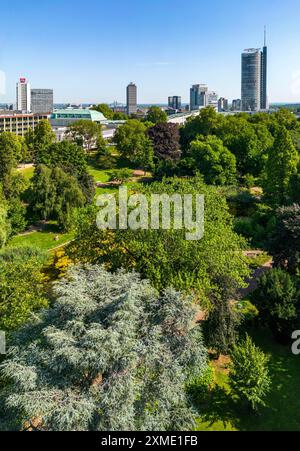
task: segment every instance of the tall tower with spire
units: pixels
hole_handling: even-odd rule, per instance
[[[261,85],[260,102],[260,106],[261,110],[267,110],[268,108],[268,91],[267,87],[268,83],[268,54],[267,45],[266,32],[266,28],[265,26],[264,33],[264,45],[263,49],[261,53]]]

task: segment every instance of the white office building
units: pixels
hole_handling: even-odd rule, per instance
[[[20,78],[19,82],[17,83],[16,92],[16,107],[17,111],[24,112],[31,112],[31,87],[29,83],[27,82],[26,78]]]

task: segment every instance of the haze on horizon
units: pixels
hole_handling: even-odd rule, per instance
[[[152,0],[151,4],[137,0],[116,0],[112,2],[101,0],[91,0],[85,3],[78,0],[55,1],[37,4],[36,0],[21,1],[15,0],[14,8],[7,2],[1,6],[0,54],[0,68],[6,79],[6,93],[0,93],[0,102],[14,102],[16,82],[20,76],[26,76],[34,88],[54,88],[55,102],[125,102],[125,86],[132,80],[139,86],[139,103],[166,103],[168,95],[181,95],[184,102],[189,101],[189,87],[195,83],[204,83],[220,95],[229,99],[240,98],[241,80],[241,53],[245,48],[262,47],[264,24],[268,30],[267,40],[269,55],[269,102],[300,102],[300,0],[252,0],[251,6],[239,0],[214,0],[207,2],[196,0]]]

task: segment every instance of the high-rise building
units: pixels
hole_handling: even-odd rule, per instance
[[[228,100],[225,98],[221,97],[218,102],[218,111],[221,112],[227,112],[228,110]]]
[[[175,110],[180,110],[182,106],[182,100],[180,96],[170,96],[168,99],[168,104],[169,108],[171,108]]]
[[[31,90],[30,85],[27,81],[26,78],[20,78],[19,82],[17,83],[16,92],[16,107],[17,111],[26,112],[30,112],[31,110]]]
[[[206,85],[200,84],[195,84],[197,85],[193,85],[190,91],[190,110],[193,111],[198,110],[203,107],[207,106],[207,98],[208,88]]]
[[[137,87],[134,83],[130,83],[127,87],[127,114],[129,115],[138,113],[137,112]]]
[[[31,92],[31,111],[34,113],[52,113],[53,111],[53,90],[51,89],[32,89]]]
[[[196,84],[198,85],[193,85],[190,91],[190,110],[195,111],[208,106],[211,106],[218,110],[218,94],[214,91],[209,91],[207,85],[201,84]]]
[[[232,111],[241,111],[241,99],[236,99],[232,101]]]
[[[260,49],[248,49],[243,52],[242,57],[242,111],[259,111],[261,107],[261,53]]]
[[[268,103],[267,82],[267,76],[268,74],[267,70],[268,64],[268,54],[266,42],[266,29],[265,27],[264,41],[264,45],[263,49],[261,53],[261,110],[267,110],[269,106]]]
[[[267,80],[267,73],[268,55],[266,43],[266,30],[265,33],[265,40],[263,50],[259,49],[246,49],[242,55],[242,111],[256,111],[268,109]]]

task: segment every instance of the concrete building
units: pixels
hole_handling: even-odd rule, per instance
[[[51,89],[31,89],[31,111],[34,113],[52,113],[53,111],[53,90]]]
[[[232,105],[231,110],[234,111],[241,111],[241,99],[235,99],[232,101]]]
[[[170,96],[168,99],[168,107],[174,110],[181,110],[182,106],[182,100],[180,96]]]
[[[251,111],[268,110],[268,94],[267,92],[268,88],[267,84],[268,74],[268,53],[266,43],[266,30],[265,33],[265,38],[263,50],[259,49],[246,49],[242,55],[242,111]]]
[[[20,78],[18,84],[17,82],[16,91],[16,107],[17,111],[24,112],[31,112],[31,89],[30,85],[27,81],[26,78]]]
[[[214,107],[217,111],[218,107],[218,94],[214,91],[209,91],[207,85],[197,84],[198,85],[193,85],[190,91],[190,111],[196,111],[203,108],[210,106]]]
[[[127,103],[126,101],[127,107],[127,114],[129,115],[138,113],[137,112],[137,87],[134,83],[130,83],[127,87]]]
[[[208,87],[206,85],[200,84],[195,84],[197,85],[193,85],[190,91],[190,111],[194,111],[198,110],[203,107],[207,106],[206,104],[206,100],[208,91]]]
[[[49,115],[43,114],[22,113],[16,112],[0,112],[0,133],[5,132],[11,132],[19,136],[24,136],[29,129],[34,130],[38,123],[42,120],[47,120]]]
[[[221,97],[218,102],[218,111],[221,112],[227,112],[228,110],[228,99]]]

